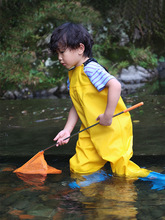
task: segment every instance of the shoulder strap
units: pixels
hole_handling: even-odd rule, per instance
[[[97,63],[98,63],[97,60],[93,59],[95,58],[90,58],[82,64],[84,64],[84,66],[85,66],[92,61],[96,62]]]
[[[98,63],[96,59],[92,58],[90,58],[82,64],[84,64],[84,66],[85,66],[92,61],[93,61],[97,63]],[[110,72],[106,69],[107,68],[101,65],[107,72]]]

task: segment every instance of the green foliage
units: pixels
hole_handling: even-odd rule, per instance
[[[161,56],[158,61],[161,62],[165,62],[165,57]]]
[[[141,66],[147,69],[151,69],[157,66],[158,61],[157,56],[153,53],[151,51],[149,47],[145,48],[146,49],[140,48],[135,48],[133,45],[130,49],[129,47],[129,52],[133,61],[134,64],[137,65]]]
[[[39,65],[33,66],[31,64],[31,60],[32,62],[33,58],[32,54],[28,53],[27,52],[21,55],[16,52],[10,51],[7,52],[1,54],[0,59],[1,66],[0,67],[0,95],[1,95],[8,89],[12,89],[12,90],[16,89],[18,90],[28,86],[31,90],[52,87],[56,84],[61,82],[64,78],[64,75],[59,76],[61,75],[58,74],[59,70],[56,66],[54,69],[55,75],[47,74],[49,71],[47,66],[46,68],[42,60]]]
[[[98,56],[100,57],[97,57],[97,61],[109,71],[109,73],[115,76],[123,69],[121,68],[126,68],[131,64],[127,61],[115,62],[117,63],[115,63],[106,58],[102,56]]]
[[[40,40],[43,36],[50,33],[54,28],[62,23],[67,21],[71,21],[75,22],[82,23],[88,28],[88,26],[91,22],[90,21],[94,21],[92,25],[96,27],[96,26],[100,25],[102,20],[98,12],[94,11],[92,7],[83,6],[78,2],[73,0],[68,2],[67,0],[59,1],[47,0],[37,1],[39,0],[31,1],[23,1],[22,4],[19,0],[15,0],[14,2],[15,9],[13,13],[11,5],[8,0],[8,5],[5,7],[8,13],[4,10],[2,16],[0,16],[0,21],[4,24],[0,32],[0,40],[2,44],[3,49],[9,47],[12,49],[17,48],[20,50],[22,46],[26,47],[30,46],[32,49],[32,46],[36,47],[36,42]],[[8,14],[10,14],[12,19],[8,19]],[[3,10],[5,8],[0,8]],[[21,7],[21,11],[19,7]]]
[[[165,41],[165,5],[164,1],[156,1],[152,0],[146,1],[114,0],[110,1],[104,0],[82,0],[78,1],[74,0],[28,0],[24,1],[16,0],[11,1],[7,0],[0,6],[0,22],[1,26],[0,31],[0,92],[1,94],[8,89],[22,88],[26,86],[32,89],[52,87],[66,79],[67,71],[62,67],[55,63],[53,67],[46,67],[42,61],[44,59],[43,50],[48,48],[48,45],[40,43],[50,34],[55,27],[67,21],[82,23],[92,33],[95,43],[93,50],[93,54],[101,64],[107,68],[109,72],[115,75],[120,72],[122,68],[126,68],[131,64],[143,66],[145,68],[154,68],[157,64],[157,58],[148,45],[152,45],[152,37],[158,37]],[[128,38],[128,43],[122,47],[120,43],[123,36]],[[145,48],[141,47],[142,44]],[[137,47],[137,42],[139,43]]]
[[[0,95],[7,89],[18,89],[27,86],[32,89],[52,87],[61,82],[66,78],[66,70],[56,64],[52,67],[46,67],[42,61],[43,57],[42,50],[47,48],[48,45],[37,47],[38,42],[43,39],[49,34],[50,34],[55,27],[66,21],[70,21],[82,23],[91,31],[90,21],[93,20],[93,26],[97,26],[101,24],[101,19],[98,12],[95,12],[92,7],[83,6],[78,2],[73,0],[68,2],[67,0],[44,0],[38,1],[39,0],[30,1],[32,0],[23,1],[15,0],[13,1],[8,1],[0,7],[1,14],[0,17],[1,24],[4,24],[0,31],[0,39],[1,43],[0,50],[0,61],[2,65],[0,67]]]
[[[98,64],[99,63],[109,71],[111,67],[111,61],[102,56],[101,56],[97,57]]]
[[[131,65],[138,65],[143,67],[146,69],[152,69],[156,67],[157,67],[158,63],[158,59],[156,54],[152,53],[150,47],[145,48],[136,48],[134,45],[130,47],[116,47],[116,45],[114,43],[113,47],[108,49],[106,56],[102,56],[104,49],[98,45],[95,46],[95,55],[100,63],[107,68],[112,75],[117,75],[122,69],[123,68],[127,68]],[[160,60],[164,60],[163,56]]]
[[[86,4],[91,5],[97,10],[101,12],[102,17],[104,17],[104,22],[108,17],[110,20],[109,30],[112,38],[120,37],[121,32],[127,33],[132,44],[136,41],[140,41],[146,44],[146,39],[149,44],[152,42],[152,37],[159,37],[165,41],[165,1],[157,0],[159,1],[151,0],[145,0],[141,1],[137,0],[132,1],[128,0],[123,1],[119,0],[113,0],[109,1],[103,0],[98,0],[94,1],[90,0],[85,0]]]
[[[112,65],[109,70],[109,73],[115,76],[120,73],[120,71],[124,68],[130,67],[129,66],[129,62],[127,61],[120,61],[122,62],[112,64]]]

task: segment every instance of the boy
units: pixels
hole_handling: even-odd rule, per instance
[[[68,139],[64,141],[64,139],[70,135],[79,118],[82,123],[80,130],[81,130],[95,123],[96,119],[99,121],[99,125],[80,133],[76,146],[76,153],[70,160],[70,171],[83,174],[88,173],[92,173],[102,168],[106,162],[110,162],[113,174],[128,176],[141,177],[145,177],[151,172],[145,169],[142,169],[130,160],[133,154],[132,147],[133,142],[132,125],[130,114],[126,113],[112,119],[113,115],[126,109],[124,102],[120,96],[121,92],[121,86],[119,82],[105,70],[102,66],[98,64],[96,60],[92,58],[92,50],[93,42],[92,38],[86,29],[81,24],[65,23],[54,30],[54,31],[51,37],[50,47],[53,52],[58,54],[58,58],[61,64],[65,66],[69,71],[68,87],[73,104],[69,112],[68,119],[63,130],[58,133],[54,140],[58,142],[58,145],[62,145],[68,143]]]

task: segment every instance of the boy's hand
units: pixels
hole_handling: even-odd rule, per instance
[[[112,117],[108,116],[107,116],[104,114],[100,114],[97,118],[96,120],[99,121],[100,125],[106,126],[110,126],[112,123]]]
[[[57,145],[56,146],[67,144],[69,141],[69,137],[68,139],[64,141],[64,139],[70,136],[70,132],[67,130],[65,129],[61,131],[57,134],[57,136],[52,140],[57,141]]]

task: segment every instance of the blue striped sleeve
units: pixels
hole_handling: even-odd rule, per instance
[[[111,75],[99,64],[95,62],[91,62],[84,67],[84,71],[89,78],[91,82],[96,88],[99,92],[100,91],[104,89],[107,82],[112,79],[115,78],[115,77]]]

